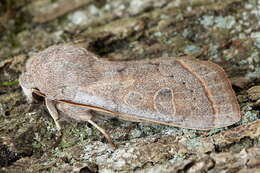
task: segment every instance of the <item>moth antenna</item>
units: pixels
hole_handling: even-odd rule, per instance
[[[110,145],[113,149],[116,149],[116,147],[112,140],[110,136],[104,129],[99,126],[94,122],[92,120],[88,120],[88,122],[100,131],[105,137]]]

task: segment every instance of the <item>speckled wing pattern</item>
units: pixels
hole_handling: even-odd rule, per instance
[[[100,107],[120,114],[121,118],[125,118],[129,120],[133,120],[147,121],[176,126],[194,129],[208,129],[227,126],[236,122],[240,119],[240,112],[238,104],[230,83],[223,69],[216,64],[206,61],[201,61],[189,58],[169,58],[146,61],[113,62],[103,61],[96,67],[102,75],[98,80],[88,85],[78,87],[73,102]]]

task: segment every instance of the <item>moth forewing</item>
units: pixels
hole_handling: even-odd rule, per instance
[[[232,124],[240,119],[240,113],[236,98],[231,86],[222,68],[215,64],[188,58],[179,59],[170,58],[160,61],[158,60],[134,62],[113,62],[103,61],[97,68],[102,69],[102,73],[104,77],[94,83],[79,88],[74,98],[73,102],[88,105],[92,105],[118,114],[119,118],[121,117],[125,119],[131,116],[135,120],[139,120],[193,129],[209,129],[226,126]]]

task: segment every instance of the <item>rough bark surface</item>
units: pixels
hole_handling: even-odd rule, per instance
[[[165,173],[176,172],[260,172],[260,60],[259,56],[260,44],[260,0],[155,0],[112,0],[108,1],[80,0],[43,0],[39,1],[25,0],[18,1],[10,0],[0,1],[0,172],[141,172],[161,172]],[[223,67],[231,80],[239,102],[243,120],[229,127],[206,131],[190,130],[146,123],[134,123],[113,119],[107,119],[97,123],[110,133],[118,148],[113,151],[98,130],[84,122],[62,122],[62,131],[58,132],[53,121],[42,103],[34,104],[28,104],[18,83],[18,78],[24,68],[24,64],[29,57],[51,45],[61,43],[71,43],[78,44],[97,54],[101,58],[105,58],[116,61],[171,57],[187,55],[200,59],[213,61]]]

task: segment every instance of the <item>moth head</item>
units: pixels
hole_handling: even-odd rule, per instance
[[[28,72],[24,72],[19,78],[19,83],[22,88],[23,92],[25,95],[29,103],[32,103],[34,101],[33,96],[33,89],[34,84],[31,76]]]

